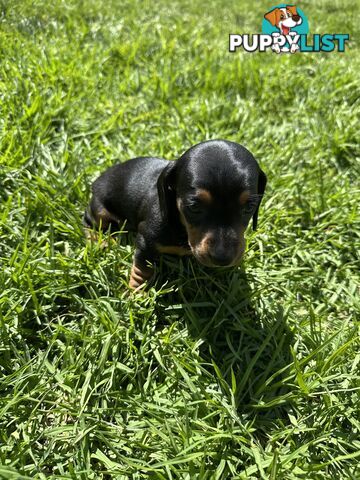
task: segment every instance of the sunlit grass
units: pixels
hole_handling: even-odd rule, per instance
[[[22,1],[0,4],[0,199],[0,478],[136,479],[152,477],[160,479],[289,479],[358,478],[360,457],[359,380],[359,97],[359,62],[356,16],[347,15],[358,7],[354,2],[302,2],[312,33],[350,33],[352,41],[346,53],[289,55],[228,53],[228,33],[258,32],[267,6],[215,0],[208,2],[175,1],[158,3],[73,1],[55,3]],[[224,138],[245,144],[255,155],[269,179],[256,233],[248,232],[248,249],[242,269],[209,270],[192,261],[169,257],[161,260],[156,281],[146,293],[130,294],[127,286],[134,244],[127,244],[124,233],[115,248],[85,243],[80,220],[88,199],[91,182],[108,166],[135,156],[154,155],[174,159],[195,143],[211,138]]]

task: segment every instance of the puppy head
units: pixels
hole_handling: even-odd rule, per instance
[[[177,162],[169,165],[162,174],[164,179],[158,181],[162,186],[159,192],[160,204],[167,203],[166,211],[169,212],[174,201],[182,223],[187,231],[189,245],[194,255],[198,261],[208,266],[231,266],[237,264],[243,255],[245,248],[245,242],[244,233],[249,222],[253,217],[253,228],[256,229],[259,205],[266,186],[266,176],[260,169],[254,157],[242,146],[232,142],[217,140],[200,143],[186,152]]]

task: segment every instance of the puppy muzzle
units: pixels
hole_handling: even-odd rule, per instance
[[[241,238],[239,242],[235,248],[230,246],[222,245],[215,245],[211,246],[205,250],[197,245],[194,246],[190,245],[193,254],[197,261],[202,264],[209,267],[231,267],[236,265],[240,262],[245,250],[246,242],[244,238]]]

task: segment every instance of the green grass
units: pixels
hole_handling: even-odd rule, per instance
[[[262,17],[273,4],[219,1],[155,1],[0,1],[0,293],[0,479],[142,479],[358,479],[360,458],[359,239],[359,66],[358,1],[302,1],[301,8],[309,18],[311,33],[351,33],[350,45],[345,53],[288,55],[228,53],[228,33],[259,33]],[[248,248],[243,268],[224,271],[202,268],[193,260],[163,257],[155,285],[145,293],[130,294],[127,285],[134,247],[123,242],[105,250],[85,243],[80,218],[89,197],[90,183],[108,166],[135,156],[154,155],[174,159],[192,145],[209,138],[224,138],[242,143],[253,152],[270,180],[260,215],[258,233],[248,232]]]

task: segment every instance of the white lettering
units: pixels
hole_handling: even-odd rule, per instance
[[[242,43],[242,36],[237,34],[230,34],[229,37],[229,50],[230,52],[234,52]]]

